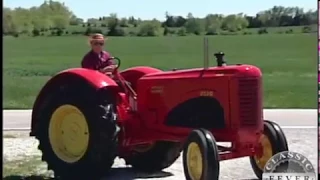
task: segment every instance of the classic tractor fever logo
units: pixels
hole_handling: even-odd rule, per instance
[[[316,177],[315,170],[311,162],[304,156],[298,153],[289,151],[285,151],[279,153],[275,155],[269,160],[265,166],[263,176],[263,180],[284,180],[282,179],[289,180],[316,180]]]

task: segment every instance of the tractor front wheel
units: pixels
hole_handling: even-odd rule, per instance
[[[262,134],[261,135],[259,142],[261,144],[263,152],[261,157],[255,156],[250,157],[250,162],[254,172],[259,179],[262,179],[262,176],[264,168],[266,164],[270,159],[271,157],[280,152],[287,151],[288,151],[288,147],[286,137],[281,128],[279,125],[273,122],[269,121],[264,121],[264,130]]]
[[[74,87],[70,84],[68,87],[62,88],[49,95],[42,105],[43,109],[39,115],[39,130],[35,136],[39,141],[39,148],[42,152],[42,160],[47,162],[48,168],[54,171],[55,177],[63,179],[91,179],[93,180],[101,178],[111,167],[117,152],[117,139],[118,127],[116,123],[116,118],[115,105],[113,102],[111,94],[106,94],[97,98],[97,92],[85,85],[78,87]]]
[[[134,151],[130,157],[128,157],[124,158],[127,164],[131,164],[133,168],[140,171],[149,172],[156,172],[166,168],[172,165],[177,159],[180,155],[181,150],[180,143],[172,142],[156,142],[153,144],[149,146],[151,147],[145,148],[143,149],[145,150],[138,150]]]
[[[202,129],[193,130],[189,136],[186,142],[183,152],[183,166],[186,180],[218,180],[220,171],[219,153],[217,145],[215,139],[209,130]]]

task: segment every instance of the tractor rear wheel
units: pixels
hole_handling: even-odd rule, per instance
[[[279,152],[288,151],[288,147],[286,137],[281,128],[279,125],[273,122],[269,121],[264,121],[264,131],[261,136],[260,138],[260,142],[262,146],[263,152],[262,156],[260,157],[254,156],[250,157],[250,162],[254,172],[259,179],[262,179],[262,175],[263,173],[264,167],[270,158]],[[287,166],[289,164],[283,164],[283,166]]]
[[[48,93],[48,98],[43,105],[43,109],[39,115],[39,130],[35,136],[39,141],[39,148],[42,152],[42,160],[47,162],[49,170],[53,170],[56,178],[65,179],[90,179],[94,180],[100,178],[107,173],[113,164],[117,151],[117,136],[119,129],[116,123],[117,115],[116,116],[115,105],[111,93],[107,93],[102,96],[97,97],[99,93],[95,90],[91,89],[88,85],[76,86],[78,85],[69,85],[69,87],[61,88],[50,95]]]
[[[146,149],[145,151],[141,151],[141,150],[133,152],[133,154],[129,157],[124,158],[127,164],[131,164],[133,168],[140,171],[149,172],[156,172],[166,168],[170,166],[177,160],[180,155],[181,150],[181,146],[180,143],[172,142],[154,142],[156,143],[150,146],[152,147]]]

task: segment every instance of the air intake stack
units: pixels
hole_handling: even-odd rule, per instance
[[[218,67],[225,66],[226,66],[226,61],[224,60],[224,56],[225,54],[224,53],[220,51],[220,52],[214,54],[215,58],[216,56],[217,65]]]

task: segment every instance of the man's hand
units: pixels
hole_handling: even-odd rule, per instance
[[[113,72],[116,67],[115,65],[110,65],[108,66],[107,66],[100,70],[100,72],[105,73],[109,73]]]

